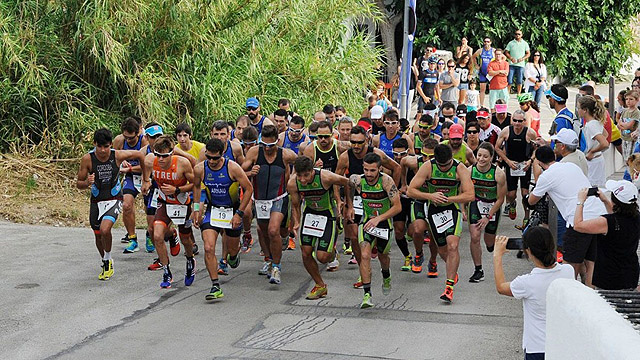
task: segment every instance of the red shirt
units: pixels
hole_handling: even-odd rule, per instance
[[[502,90],[508,86],[507,75],[501,75],[495,75],[490,81],[489,90]],[[487,68],[487,73],[492,71],[503,70],[509,70],[509,64],[505,61],[499,61],[495,60],[490,62]]]

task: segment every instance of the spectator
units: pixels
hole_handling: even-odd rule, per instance
[[[469,83],[474,73],[473,64],[470,60],[471,59],[469,54],[463,54],[456,64],[455,72],[459,76],[460,82],[458,86],[459,94],[458,100],[458,104],[465,104],[466,98],[466,94],[469,89]]]
[[[370,111],[370,116],[372,127],[371,135],[374,136],[385,131],[383,121],[384,111],[382,107],[378,105],[373,106]]]
[[[441,58],[438,58],[437,65],[437,69],[440,74],[446,71],[445,66],[445,60]]]
[[[526,115],[526,125],[531,128],[535,131],[537,136],[540,136],[539,132],[540,124],[540,111],[537,103],[533,99],[533,95],[530,93],[522,93],[518,98],[519,105],[521,110],[525,111]]]
[[[423,50],[423,54],[419,57],[414,65],[418,67],[419,71],[425,71],[429,68],[428,65],[428,60],[435,52],[435,48],[431,45],[427,45]]]
[[[493,110],[497,99],[502,99],[507,101],[509,96],[508,83],[507,76],[510,74],[509,65],[505,60],[505,58],[501,49],[495,49],[495,59],[489,63],[487,70],[490,83],[489,87],[490,99],[489,109]]]
[[[594,287],[609,290],[635,290],[638,284],[640,272],[637,253],[640,234],[640,215],[637,202],[638,190],[631,182],[624,180],[619,181],[609,180],[606,184],[606,189],[611,192],[610,201],[603,191],[598,191],[598,196],[605,205],[608,213],[590,220],[583,221],[583,205],[587,198],[588,189],[582,189],[578,194],[578,204],[575,211],[574,225],[576,230],[585,233],[597,235],[597,254],[592,283]]]
[[[625,93],[626,109],[621,115],[618,125],[623,141],[623,157],[626,158],[631,154],[634,146],[634,142],[637,140],[637,136],[636,132],[638,128],[638,123],[640,120],[640,110],[638,110],[638,103],[640,96],[640,92],[636,90],[632,90]]]
[[[483,47],[477,50],[473,55],[474,63],[478,64],[479,71],[478,72],[478,76],[480,84],[479,99],[479,105],[475,106],[484,106],[484,99],[486,91],[486,86],[489,81],[488,72],[488,66],[490,62],[494,59],[495,55],[495,49],[491,45],[491,39],[487,37],[483,38]]]
[[[526,201],[529,205],[534,205],[546,194],[553,200],[562,218],[566,220],[566,229],[563,236],[563,242],[564,260],[573,266],[576,277],[580,274],[584,283],[590,287],[593,271],[593,267],[596,256],[596,240],[594,235],[579,232],[574,229],[574,217],[578,193],[579,189],[591,187],[588,179],[582,172],[579,167],[572,163],[560,163],[555,161],[555,154],[549,146],[542,146],[535,151],[536,160],[544,171],[540,175],[536,184]],[[584,204],[583,218],[589,220],[606,213],[605,205],[598,198],[590,197]]]
[[[434,55],[428,58],[428,69],[421,71],[416,88],[419,94],[417,120],[419,121],[421,115],[427,104],[434,104],[439,91],[438,84],[439,73],[436,69],[437,60]]]
[[[606,139],[606,135],[603,135],[604,129],[603,125],[606,120],[605,114],[606,110],[601,102],[595,99],[592,95],[583,96],[578,99],[578,114],[580,118],[584,119],[584,133],[587,144],[587,149],[585,156],[588,162],[588,178],[592,186],[604,186],[606,180],[605,173],[605,163],[601,153],[608,148],[609,144]]]
[[[615,107],[615,117],[616,123],[620,121],[620,114],[626,110],[626,104],[625,95],[628,90],[629,92],[629,88],[621,90],[618,94],[617,99],[617,104]]]
[[[534,227],[523,234],[523,249],[535,267],[529,274],[518,276],[511,282],[506,282],[502,262],[502,258],[506,250],[507,237],[499,235],[496,239],[494,258],[494,275],[497,293],[523,300],[523,314],[524,318],[523,333],[523,341],[522,345],[525,353],[525,360],[533,360],[544,359],[546,331],[546,296],[547,290],[552,281],[559,278],[571,279],[572,274],[570,265],[557,264],[555,256],[555,245],[551,232],[543,227]]]
[[[637,76],[633,79],[632,84],[632,90],[640,91],[640,76]]]
[[[407,118],[410,118],[411,108],[415,95],[415,90],[418,80],[420,72],[416,65],[412,65],[410,70],[409,79],[409,85],[407,97],[406,110],[406,114]],[[401,97],[400,94],[400,90],[398,90],[397,103],[397,108],[400,109],[400,101]],[[400,60],[400,64],[398,67],[398,74],[401,74],[402,58]]]
[[[468,40],[466,36],[463,36],[461,40],[461,45],[457,46],[456,49],[456,53],[455,58],[459,60],[463,59],[462,58],[465,54],[469,56],[469,59],[473,53],[473,52],[472,48],[468,45]]]
[[[515,39],[510,41],[505,49],[505,54],[509,61],[508,83],[511,87],[515,81],[518,96],[521,92],[524,72],[525,62],[530,56],[530,49],[528,43],[522,38],[523,34],[521,29],[517,29],[515,33]]]
[[[366,109],[362,112],[361,117],[368,118],[370,118],[370,111],[372,107],[376,105],[377,99],[378,101],[377,95],[373,94],[368,96],[368,105]],[[314,121],[316,121],[315,118]]]
[[[441,91],[441,103],[449,102],[453,104],[457,104],[459,96],[458,93],[458,87],[460,84],[460,75],[456,71],[456,64],[454,60],[450,59],[447,63],[447,70],[440,73],[439,78],[439,84]]]
[[[469,90],[467,90],[466,95],[466,101],[467,111],[474,111],[478,109],[479,99],[480,94],[478,90],[476,90],[476,81],[475,79],[471,79],[469,85]],[[484,92],[483,95],[484,97]]]
[[[491,118],[491,122],[497,126],[502,129],[511,125],[511,113],[508,112],[506,101],[502,99],[497,99],[495,106],[495,112],[492,113]]]
[[[537,105],[539,107],[541,102],[542,96],[546,90],[546,79],[548,75],[544,60],[540,51],[538,50],[533,52],[533,56],[525,67],[525,81],[524,86],[527,92],[532,94]]]
[[[557,158],[561,158],[560,163],[566,163],[568,162],[573,163],[579,167],[586,177],[588,173],[588,165],[584,153],[578,149],[578,138],[574,131],[565,128],[560,130],[557,134],[552,136],[551,139],[555,141],[555,145],[554,152]]]
[[[489,121],[489,117],[490,117],[488,109],[482,107],[477,111],[476,115],[476,119],[480,127],[479,139],[490,143],[495,146],[496,143],[501,130],[501,129]]]
[[[452,122],[448,122],[448,121],[443,124],[442,123],[441,132],[441,136],[440,140],[441,142],[448,141],[449,139],[450,128],[453,124]]]

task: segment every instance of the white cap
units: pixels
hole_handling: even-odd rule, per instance
[[[638,190],[635,185],[628,181],[624,180],[617,181],[615,180],[608,180],[605,185],[606,189],[612,192],[612,196],[614,196],[621,202],[626,204],[630,204],[637,201],[638,194]]]
[[[384,112],[383,108],[379,105],[376,105],[372,107],[370,111],[370,117],[372,120],[375,119],[381,119],[383,116]]]
[[[551,140],[555,140],[563,144],[568,145],[572,145],[577,146],[579,143],[578,138],[576,132],[570,129],[566,128],[562,128],[556,135],[551,136]]]

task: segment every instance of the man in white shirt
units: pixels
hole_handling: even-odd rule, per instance
[[[579,190],[591,187],[589,180],[578,166],[572,163],[566,163],[556,162],[553,150],[548,146],[544,146],[537,149],[535,154],[536,160],[544,171],[538,179],[536,186],[526,200],[529,205],[535,205],[546,193],[552,199],[561,215],[566,221],[567,227],[563,239],[564,260],[574,267],[576,278],[579,273],[585,284],[590,287],[596,253],[596,235],[580,233],[573,229],[574,214],[577,202],[577,195]],[[598,197],[589,197],[584,203],[579,205],[583,206],[584,219],[592,219],[606,213],[606,208]]]
[[[556,135],[551,135],[551,140],[555,141],[555,145],[554,151],[557,157],[561,157],[560,162],[565,163],[569,162],[577,165],[586,176],[588,173],[588,166],[586,158],[583,152],[578,149],[579,141],[576,132],[563,127]]]

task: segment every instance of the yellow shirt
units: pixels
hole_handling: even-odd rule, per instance
[[[198,160],[200,151],[206,146],[202,143],[197,141],[192,140],[192,146],[190,150],[186,151],[186,150],[182,148],[180,144],[177,145],[178,148],[185,151],[196,158],[196,163]]]

